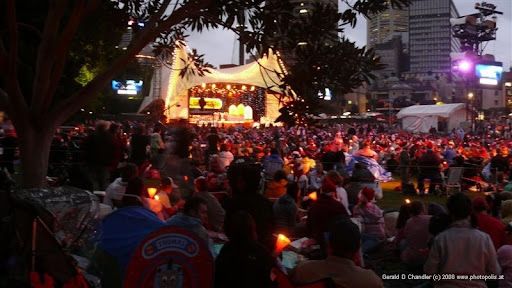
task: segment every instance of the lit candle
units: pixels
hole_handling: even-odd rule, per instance
[[[156,188],[151,187],[147,188],[147,191],[150,198],[153,198],[154,196],[157,192],[157,188]]]
[[[308,196],[311,200],[316,201],[317,199],[317,192],[313,192],[308,195]]]
[[[159,200],[159,196],[157,195],[155,195],[154,198],[155,200]]]
[[[410,199],[405,199],[405,203],[408,204],[412,203],[411,202]]]
[[[276,245],[275,249],[277,253],[279,253],[287,246],[291,243],[290,239],[286,237],[286,236],[282,234],[278,234],[276,242]]]

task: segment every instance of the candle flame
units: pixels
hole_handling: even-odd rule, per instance
[[[290,239],[284,235],[279,233],[276,242],[276,246],[275,248],[278,253],[279,253],[287,246],[291,243]]]
[[[150,198],[153,198],[156,193],[157,193],[157,189],[152,187],[148,188],[147,187],[147,191]]]
[[[308,196],[311,200],[316,201],[318,196],[317,197],[317,192],[313,192],[308,195]]]
[[[410,199],[405,199],[405,203],[408,204],[412,203],[411,202]]]

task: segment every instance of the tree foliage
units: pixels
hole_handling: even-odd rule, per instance
[[[383,66],[374,51],[358,47],[344,36],[339,36],[344,30],[345,25],[355,26],[358,13],[367,16],[382,12],[390,7],[398,8],[409,4],[409,1],[366,1],[360,0],[353,3],[350,7],[341,13],[328,3],[322,2],[315,3],[312,9],[308,9],[306,13],[300,13],[298,17],[290,17],[286,14],[271,16],[273,25],[267,25],[261,39],[263,43],[274,49],[280,51],[288,68],[288,73],[283,76],[284,83],[296,93],[287,96],[286,106],[281,109],[282,117],[278,119],[293,125],[295,121],[303,122],[310,116],[322,113],[322,102],[328,88],[333,97],[340,97],[358,87],[364,82],[369,82],[376,77],[371,72],[383,68]],[[278,5],[284,4],[280,0]]]
[[[329,23],[324,23],[317,17],[309,19],[318,27],[307,27],[307,22],[295,20],[288,0],[110,0],[6,0],[0,2],[0,105],[6,109],[19,135],[22,158],[23,178],[27,186],[41,186],[46,174],[49,147],[53,133],[57,127],[97,95],[113,77],[122,71],[146,45],[156,40],[160,43],[155,49],[166,60],[177,41],[186,38],[187,31],[202,31],[217,28],[236,29],[235,24],[245,17],[248,28],[240,36],[247,45],[247,50],[262,54],[270,47],[288,49],[305,68],[293,68],[288,76],[284,78],[293,88],[299,91],[306,109],[311,106],[305,100],[314,99],[316,87],[322,87],[338,80],[331,80],[323,76],[343,72],[341,68],[317,64],[320,57],[311,54],[321,52],[325,58],[334,49],[339,49],[341,54],[329,55],[330,63],[358,65],[360,71],[351,70],[358,73],[340,74],[348,83],[340,88],[354,86],[357,81],[367,76],[367,71],[375,66],[372,53],[355,47],[349,41],[345,40],[325,46],[319,38],[333,19],[340,19],[343,25],[355,25],[355,13],[372,14],[396,3],[405,4],[410,0],[357,0],[350,9],[340,14],[328,14]],[[134,29],[133,37],[126,49],[115,49],[115,43],[119,41],[129,19],[144,25]],[[293,41],[302,38],[296,29],[299,25],[308,31],[311,44],[292,49]],[[190,70],[194,73],[204,73],[202,55],[192,51]],[[84,66],[94,70],[95,76],[80,83],[74,80],[80,77],[80,71]],[[359,63],[356,59],[371,59]],[[347,59],[356,54],[359,58]],[[342,32],[341,26],[337,26],[337,31]],[[314,86],[303,85],[307,81]],[[314,75],[309,72],[316,68]],[[278,38],[285,42],[274,41]],[[292,40],[287,40],[289,34]]]

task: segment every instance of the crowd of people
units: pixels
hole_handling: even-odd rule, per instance
[[[437,287],[512,287],[512,185],[508,185],[512,143],[500,130],[478,136],[457,129],[448,135],[416,135],[400,131],[388,133],[384,124],[338,124],[329,126],[256,128],[193,126],[183,123],[170,125],[98,121],[94,128],[81,126],[56,133],[50,156],[49,176],[66,176],[65,182],[92,191],[104,191],[103,204],[112,209],[134,206],[145,206],[169,225],[189,229],[205,242],[215,256],[215,287],[273,287],[273,268],[283,269],[294,284],[308,284],[328,278],[338,287],[383,287],[381,276],[364,266],[369,255],[391,243],[403,262],[416,272],[431,275],[505,275],[495,281],[447,279],[432,283]],[[466,193],[451,193],[445,207],[432,203],[426,208],[421,200],[405,203],[395,213],[388,213],[379,207],[378,200],[385,197],[379,182],[390,180],[390,172],[401,180],[396,193],[420,195],[449,193],[443,184],[452,167],[463,167],[462,192],[476,186],[480,191],[493,190],[488,197],[471,199]],[[309,238],[311,248],[305,255],[310,261],[300,262],[294,267],[284,267],[280,255],[275,250],[276,237],[279,233],[294,239]],[[2,166],[13,172],[16,153],[3,153]],[[13,151],[15,134],[10,132],[2,143],[4,151]],[[220,251],[214,251],[214,242],[226,241]]]

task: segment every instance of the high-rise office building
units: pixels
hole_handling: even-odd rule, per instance
[[[455,5],[452,0],[414,0],[409,8],[409,42],[410,64],[410,71],[419,73],[426,72],[434,72],[449,73],[451,70],[451,63],[450,52],[460,52],[460,44],[459,40],[453,37],[451,31],[450,18],[458,18],[459,14]]]
[[[409,30],[409,16],[407,6],[403,10],[391,9],[391,8],[379,14],[373,15],[368,18],[367,27],[367,46],[374,49],[375,45],[386,43],[398,35],[402,36],[402,40],[404,44],[407,44],[407,38],[406,36]]]

